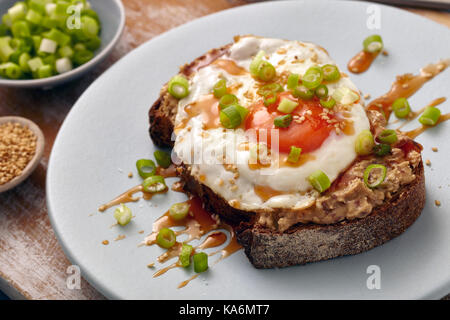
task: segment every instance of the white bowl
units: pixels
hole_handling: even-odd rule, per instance
[[[89,71],[105,59],[111,52],[118,41],[124,29],[125,23],[125,11],[121,0],[90,0],[92,7],[98,14],[101,22],[101,38],[102,42],[101,46],[95,53],[95,57],[88,62],[66,73],[43,79],[19,80],[11,80],[0,77],[0,86],[23,88],[49,88],[57,86],[80,77],[84,74]],[[7,11],[18,0],[0,0],[0,16],[6,13]]]

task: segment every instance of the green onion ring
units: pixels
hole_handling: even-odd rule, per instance
[[[238,99],[235,95],[231,94],[226,94],[222,96],[219,101],[219,105],[220,109],[223,109],[231,105],[238,103]]]
[[[397,142],[398,139],[397,134],[395,131],[396,130],[389,129],[385,129],[377,136],[377,140],[383,143],[387,144],[391,144],[391,145]]]
[[[143,181],[142,186],[144,191],[147,192],[152,193],[156,193],[161,192],[167,189],[164,178],[163,177],[158,175],[154,175],[147,178]]]
[[[268,82],[266,81],[270,81],[275,78],[276,74],[276,70],[274,66],[268,62],[266,61],[262,61],[259,66],[258,69],[258,78],[263,81]]]
[[[336,102],[334,98],[330,96],[328,96],[328,97],[320,99],[319,101],[322,107],[329,109],[332,109],[336,104]]]
[[[331,185],[331,183],[328,176],[322,171],[320,170],[316,170],[318,171],[313,172],[308,178],[309,181],[314,188],[321,193],[328,189]]]
[[[367,167],[364,172],[364,182],[366,186],[372,189],[378,186],[385,180],[387,169],[384,165],[378,164],[372,164]],[[377,170],[375,169],[379,169],[381,170],[381,174],[379,178],[371,184],[369,181],[370,176],[373,170]]]
[[[219,99],[227,93],[226,80],[222,79],[221,79],[214,85],[213,89],[213,93],[215,97]]]
[[[157,243],[161,248],[168,249],[174,246],[176,242],[176,236],[173,230],[172,230],[168,228],[162,228],[159,232],[156,238]]]
[[[190,245],[184,243],[182,246],[182,248],[179,256],[179,260],[182,267],[188,267],[190,264],[190,259],[192,254],[194,250],[194,248]]]
[[[397,118],[406,118],[409,114],[411,111],[411,109],[409,103],[406,98],[399,98],[395,100],[392,105],[392,109]]]
[[[241,124],[242,120],[242,118],[241,114],[234,104],[230,106],[221,110],[219,115],[221,124],[226,128],[229,129],[233,129],[237,127]]]
[[[169,153],[159,150],[158,150],[154,152],[154,156],[157,163],[160,167],[164,168],[168,168],[171,164],[171,156]]]
[[[194,270],[196,273],[200,273],[206,271],[208,268],[208,256],[206,253],[202,252],[196,254],[194,254],[193,258],[194,266]]]
[[[433,126],[437,124],[439,120],[441,113],[440,109],[431,106],[426,108],[422,115],[420,116],[419,121],[421,124],[429,126]]]
[[[372,134],[370,130],[366,129],[368,130],[364,130],[359,133],[356,139],[355,146],[355,152],[359,155],[368,155],[372,152],[374,145],[374,139]]]
[[[320,84],[315,90],[315,94],[318,98],[322,99],[327,97],[328,95],[328,89],[326,85]]]
[[[314,91],[309,89],[303,85],[300,85],[296,87],[293,92],[294,97],[300,98],[300,99],[304,100],[308,100],[312,99],[314,95]]]
[[[337,66],[329,64],[322,66],[322,68],[324,80],[329,81],[336,81],[340,79],[340,72]]]
[[[188,215],[190,207],[189,203],[183,202],[181,203],[176,203],[172,205],[169,209],[169,216],[173,219],[177,221],[182,220]]]

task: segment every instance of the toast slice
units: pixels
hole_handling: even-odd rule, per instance
[[[425,181],[423,164],[421,159],[419,164],[414,168],[413,173],[416,177],[411,183],[403,186],[385,202],[381,205],[374,208],[369,215],[361,219],[347,220],[332,224],[316,224],[312,223],[304,224],[299,223],[282,232],[266,228],[258,224],[255,219],[257,213],[242,210],[232,207],[219,195],[191,175],[189,165],[180,164],[178,171],[184,183],[185,190],[201,199],[206,209],[216,214],[234,226],[239,243],[243,246],[246,254],[251,263],[257,268],[266,268],[283,267],[330,259],[335,257],[360,253],[380,245],[399,235],[412,225],[421,213],[425,203]],[[169,94],[165,85],[161,91],[160,96],[149,111],[150,127],[149,132],[154,143],[161,147],[173,147],[173,133],[178,101]],[[229,45],[212,50],[181,68],[180,73],[187,75],[218,58],[225,53]]]

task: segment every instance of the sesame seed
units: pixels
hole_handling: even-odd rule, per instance
[[[438,152],[438,148],[436,147],[432,147],[432,151],[434,152]]]
[[[427,166],[431,166],[431,162],[428,158],[425,163],[426,163]]]
[[[439,200],[435,200],[435,205],[437,206],[441,206],[441,202]]]

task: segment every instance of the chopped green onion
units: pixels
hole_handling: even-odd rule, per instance
[[[233,129],[237,127],[241,124],[242,120],[241,114],[236,105],[232,105],[230,106],[225,108],[220,111],[220,121],[223,126],[228,129]]]
[[[264,96],[264,105],[267,107],[273,104],[277,101],[277,93],[275,92],[270,92]]]
[[[331,109],[335,106],[336,102],[333,98],[334,97],[329,96],[328,97],[320,99],[319,101],[322,107],[329,109]]]
[[[140,176],[145,179],[149,177],[154,175],[156,172],[156,166],[154,162],[154,161],[147,159],[138,159],[136,163],[136,167]]]
[[[38,71],[40,67],[42,67],[44,64],[41,58],[39,57],[35,57],[37,58],[33,58],[29,60],[28,61],[28,65],[30,69],[33,73]]]
[[[92,38],[98,35],[99,31],[100,28],[98,23],[97,20],[89,16],[83,16],[80,18],[81,22],[81,31],[83,35],[86,39]]]
[[[291,146],[290,152],[288,156],[287,161],[293,163],[297,163],[299,160],[302,150],[303,149],[293,146]]]
[[[281,92],[283,91],[283,87],[280,84],[276,83],[270,83],[272,84],[267,84],[258,89],[257,93],[263,97],[270,93],[276,93]]]
[[[177,221],[182,220],[187,216],[189,212],[190,206],[188,203],[184,202],[182,203],[177,203],[172,205],[169,210],[169,216],[173,219]]]
[[[82,51],[87,49],[86,45],[83,43],[76,43],[73,48],[76,51]]]
[[[409,103],[406,98],[399,98],[395,100],[392,105],[392,108],[397,118],[406,118],[409,114],[411,111],[411,109]]]
[[[188,267],[190,264],[190,260],[191,256],[194,251],[194,248],[190,245],[184,243],[182,246],[182,248],[179,256],[179,260],[182,267]]]
[[[101,39],[97,36],[95,36],[85,41],[86,48],[90,50],[94,51],[100,48],[101,44]]]
[[[375,144],[373,136],[370,130],[362,130],[358,135],[356,139],[355,146],[355,150],[358,155],[369,155],[372,151],[373,149]]]
[[[396,143],[398,139],[395,130],[389,129],[385,129],[377,136],[377,140],[383,143],[392,145],[392,144]]]
[[[322,83],[323,79],[323,72],[321,68],[317,66],[313,66],[308,69],[302,78],[302,83],[306,88],[310,89],[314,89],[316,88]]]
[[[43,18],[42,14],[32,9],[29,9],[27,13],[25,19],[27,21],[35,25],[39,25],[41,22]]]
[[[156,161],[160,167],[161,166],[163,168],[168,168],[171,164],[171,155],[166,152],[159,150],[158,150],[154,152],[154,156]]]
[[[12,22],[14,22],[25,18],[27,9],[26,4],[23,2],[18,2],[12,7],[8,10],[8,14]]]
[[[121,204],[120,207],[116,208],[114,212],[114,217],[119,225],[124,226],[128,224],[131,221],[132,217],[132,211],[127,207],[123,204]]]
[[[279,128],[284,128],[289,127],[290,123],[292,122],[293,118],[291,114],[287,114],[285,115],[276,117],[274,120],[274,125]]]
[[[30,72],[31,70],[28,64],[28,63],[31,58],[30,54],[26,52],[25,52],[21,54],[19,58],[19,65],[23,72]]]
[[[385,180],[387,169],[384,165],[376,164],[372,164],[367,167],[364,172],[364,182],[366,186],[372,189],[378,186]],[[381,170],[381,174],[379,174],[376,180],[372,182],[370,182],[373,171],[378,171]]]
[[[16,64],[12,62],[8,62],[4,64],[3,64],[0,66],[2,70],[2,75],[8,78],[13,79],[19,79],[22,75],[23,74],[21,68]]]
[[[11,47],[10,44],[11,38],[9,37],[4,37],[0,38],[0,60],[3,62],[7,62],[12,54],[14,53],[14,51]]]
[[[258,53],[253,59],[249,67],[250,72],[252,76],[258,76],[258,72],[259,68],[260,65],[263,60],[265,53],[264,51],[259,51]]]
[[[196,273],[200,273],[206,271],[208,268],[208,256],[206,253],[202,252],[196,254],[194,254],[193,258],[194,266],[194,270]]]
[[[11,30],[14,37],[19,38],[29,37],[31,34],[29,26],[27,22],[20,20],[22,21],[18,21],[14,22],[12,26],[11,25]]]
[[[60,46],[64,46],[68,45],[71,41],[71,37],[67,35],[59,30],[55,28],[52,28],[49,32],[43,33],[43,35],[44,37],[54,41]]]
[[[44,53],[48,53],[52,54],[55,53],[58,45],[55,41],[51,40],[52,39],[43,38],[40,44],[39,51]]]
[[[294,90],[299,84],[299,76],[300,75],[291,73],[288,78],[287,82],[287,86],[288,90]]]
[[[268,62],[266,61],[262,61],[259,66],[258,69],[258,78],[263,81],[268,82],[266,81],[270,81],[275,78],[276,74],[276,70],[274,66]]]
[[[314,188],[321,193],[328,189],[331,185],[331,183],[328,177],[323,171],[319,170],[313,172],[308,178],[309,181]]]
[[[220,109],[223,109],[231,105],[238,103],[238,99],[235,95],[231,94],[226,94],[222,96],[219,101],[219,105]]]
[[[296,102],[286,98],[283,98],[278,107],[277,110],[283,113],[291,113],[299,104]]]
[[[440,117],[441,113],[440,109],[434,107],[428,106],[425,110],[419,119],[419,122],[424,125],[432,126],[436,125]]]
[[[378,156],[383,156],[389,154],[391,151],[391,146],[388,144],[376,144],[373,149],[373,153]]]
[[[337,66],[329,64],[322,66],[323,76],[324,80],[329,81],[336,81],[340,79],[340,72]]]
[[[69,46],[62,46],[58,51],[58,53],[61,57],[65,57],[72,58],[74,54],[74,50]]]
[[[156,238],[157,244],[161,247],[165,249],[168,249],[174,246],[176,242],[176,236],[173,230],[172,230],[168,228],[162,228],[159,232]]]
[[[37,74],[38,78],[42,79],[45,78],[51,77],[53,74],[53,69],[51,65],[43,65],[38,69]]]
[[[344,105],[348,105],[352,104],[360,99],[359,95],[355,92],[347,87],[340,87],[333,92],[332,96],[336,101],[336,102],[340,103]]]
[[[222,79],[221,79],[214,85],[213,89],[213,93],[216,98],[220,98],[226,94],[227,93],[226,80]]]
[[[314,91],[305,87],[304,85],[299,85],[294,89],[293,94],[294,96],[303,100],[310,100],[314,95]]]
[[[156,193],[161,192],[167,189],[164,178],[161,176],[155,175],[147,178],[143,181],[142,186],[144,191],[147,192],[152,193]]]
[[[89,61],[94,57],[94,53],[92,51],[88,50],[76,50],[74,54],[73,60],[77,65],[81,65],[84,64]]]
[[[378,52],[382,50],[383,48],[383,42],[381,36],[377,35],[372,35],[368,37],[363,41],[363,46],[365,51],[372,53]]]
[[[65,57],[55,61],[55,65],[56,71],[60,74],[68,72],[72,70],[74,68],[70,59],[66,57]]]
[[[315,89],[315,93],[317,97],[323,99],[321,98],[326,98],[328,95],[328,89],[326,85],[321,84]]]
[[[250,111],[246,108],[237,104],[234,105],[234,107],[238,110],[239,114],[240,112],[241,120],[244,121],[246,117],[249,112]]]
[[[169,81],[168,86],[168,91],[171,95],[177,99],[181,99],[184,98],[189,95],[189,83],[187,79],[184,76],[180,75],[176,75]]]

